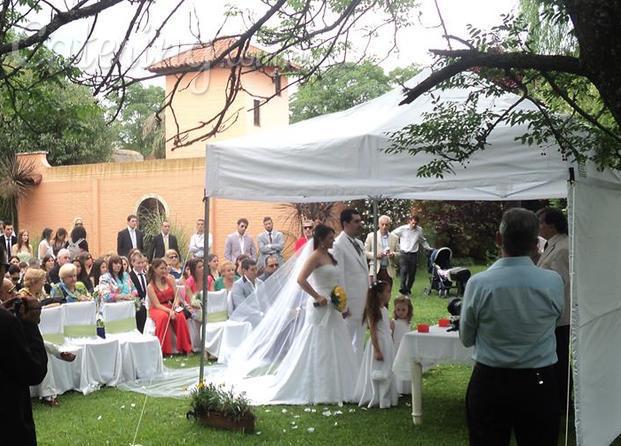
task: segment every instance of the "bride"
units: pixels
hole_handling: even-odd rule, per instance
[[[339,284],[339,266],[330,253],[335,237],[334,229],[324,225],[317,225],[311,245],[310,240],[299,254],[291,259],[264,282],[231,315],[232,320],[251,323],[253,330],[234,351],[226,353],[227,363],[205,368],[205,381],[224,385],[237,393],[244,392],[253,404],[308,404],[352,402],[359,368],[343,316],[330,301],[331,290]],[[176,396],[197,384],[198,369],[187,369],[176,371],[168,371],[164,379],[147,383],[139,382],[123,387],[156,396]]]

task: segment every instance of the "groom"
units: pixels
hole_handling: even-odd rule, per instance
[[[361,215],[356,209],[346,208],[340,213],[340,221],[343,230],[335,240],[333,247],[334,255],[337,261],[341,276],[341,283],[344,288],[348,298],[348,306],[349,316],[346,320],[349,332],[352,338],[352,344],[357,357],[361,360],[364,348],[365,331],[362,322],[364,306],[365,306],[368,287],[368,267],[362,242],[355,237],[359,233],[361,226]]]

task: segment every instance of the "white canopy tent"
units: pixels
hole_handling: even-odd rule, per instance
[[[562,159],[555,146],[545,149],[519,145],[514,138],[524,132],[524,128],[499,126],[489,136],[490,147],[474,156],[467,167],[456,167],[454,174],[446,174],[444,179],[416,177],[417,168],[431,159],[423,155],[387,154],[383,151],[391,143],[387,134],[411,123],[420,123],[433,106],[430,96],[426,94],[409,105],[399,106],[404,93],[398,88],[378,98],[345,111],[315,118],[289,126],[208,145],[206,169],[206,197],[246,200],[287,202],[319,202],[381,197],[441,200],[517,200],[568,197],[572,243],[571,256],[573,325],[572,330],[577,441],[579,445],[606,445],[621,433],[621,357],[613,350],[621,341],[621,295],[614,280],[615,274],[621,267],[621,238],[606,228],[621,220],[621,176],[615,172],[598,172],[589,166],[576,169],[575,180],[570,182],[570,164]],[[516,100],[515,96],[508,94],[500,98],[481,98],[479,105],[504,110]],[[444,101],[464,102],[470,91],[462,88],[435,93]],[[415,85],[429,73],[423,72],[407,84]]]

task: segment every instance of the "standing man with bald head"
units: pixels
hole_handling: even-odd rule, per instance
[[[386,215],[381,215],[378,220],[377,243],[375,252],[376,256],[374,262],[373,249],[374,233],[372,232],[367,235],[365,243],[365,253],[366,257],[369,261],[369,275],[373,276],[373,268],[375,265],[376,279],[389,283],[392,288],[393,280],[397,274],[397,270],[399,250],[399,238],[389,232],[393,221]]]

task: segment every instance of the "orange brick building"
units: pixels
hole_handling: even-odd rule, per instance
[[[31,237],[38,236],[44,227],[71,229],[73,217],[83,217],[88,234],[90,250],[97,255],[116,250],[116,233],[126,226],[126,215],[137,213],[141,205],[157,203],[166,213],[167,217],[181,227],[188,237],[193,233],[196,219],[202,217],[205,167],[205,140],[174,150],[172,141],[167,143],[166,159],[123,163],[108,163],[53,167],[49,166],[43,152],[20,155],[20,159],[33,161],[43,180],[21,201],[18,209],[20,226],[31,231]],[[177,84],[172,104],[180,130],[190,129],[209,119],[221,109],[230,70],[228,61],[204,71],[204,67],[219,50],[229,45],[224,42],[215,46],[208,44],[194,48],[151,66],[149,70],[166,75],[166,97]],[[286,90],[279,92],[287,80],[273,67],[260,67],[254,71],[246,70],[241,79],[243,87],[229,111],[230,125],[214,139],[225,139],[268,128],[288,125],[288,99]],[[290,234],[290,241],[298,237],[297,228],[287,227],[287,211],[279,204],[222,200],[211,200],[210,219],[210,230],[213,235],[213,252],[223,255],[225,235],[235,230],[237,218],[245,217],[250,221],[249,232],[254,236],[263,231],[262,218],[268,214],[273,217],[276,228]],[[172,110],[166,109],[166,140],[176,133]],[[276,91],[281,93],[255,112],[254,107],[258,98],[272,95]],[[199,131],[187,132],[190,139],[200,136]],[[248,54],[259,54],[259,49],[251,47]],[[249,165],[248,175],[252,175],[252,169]],[[197,72],[188,71],[197,66]]]

